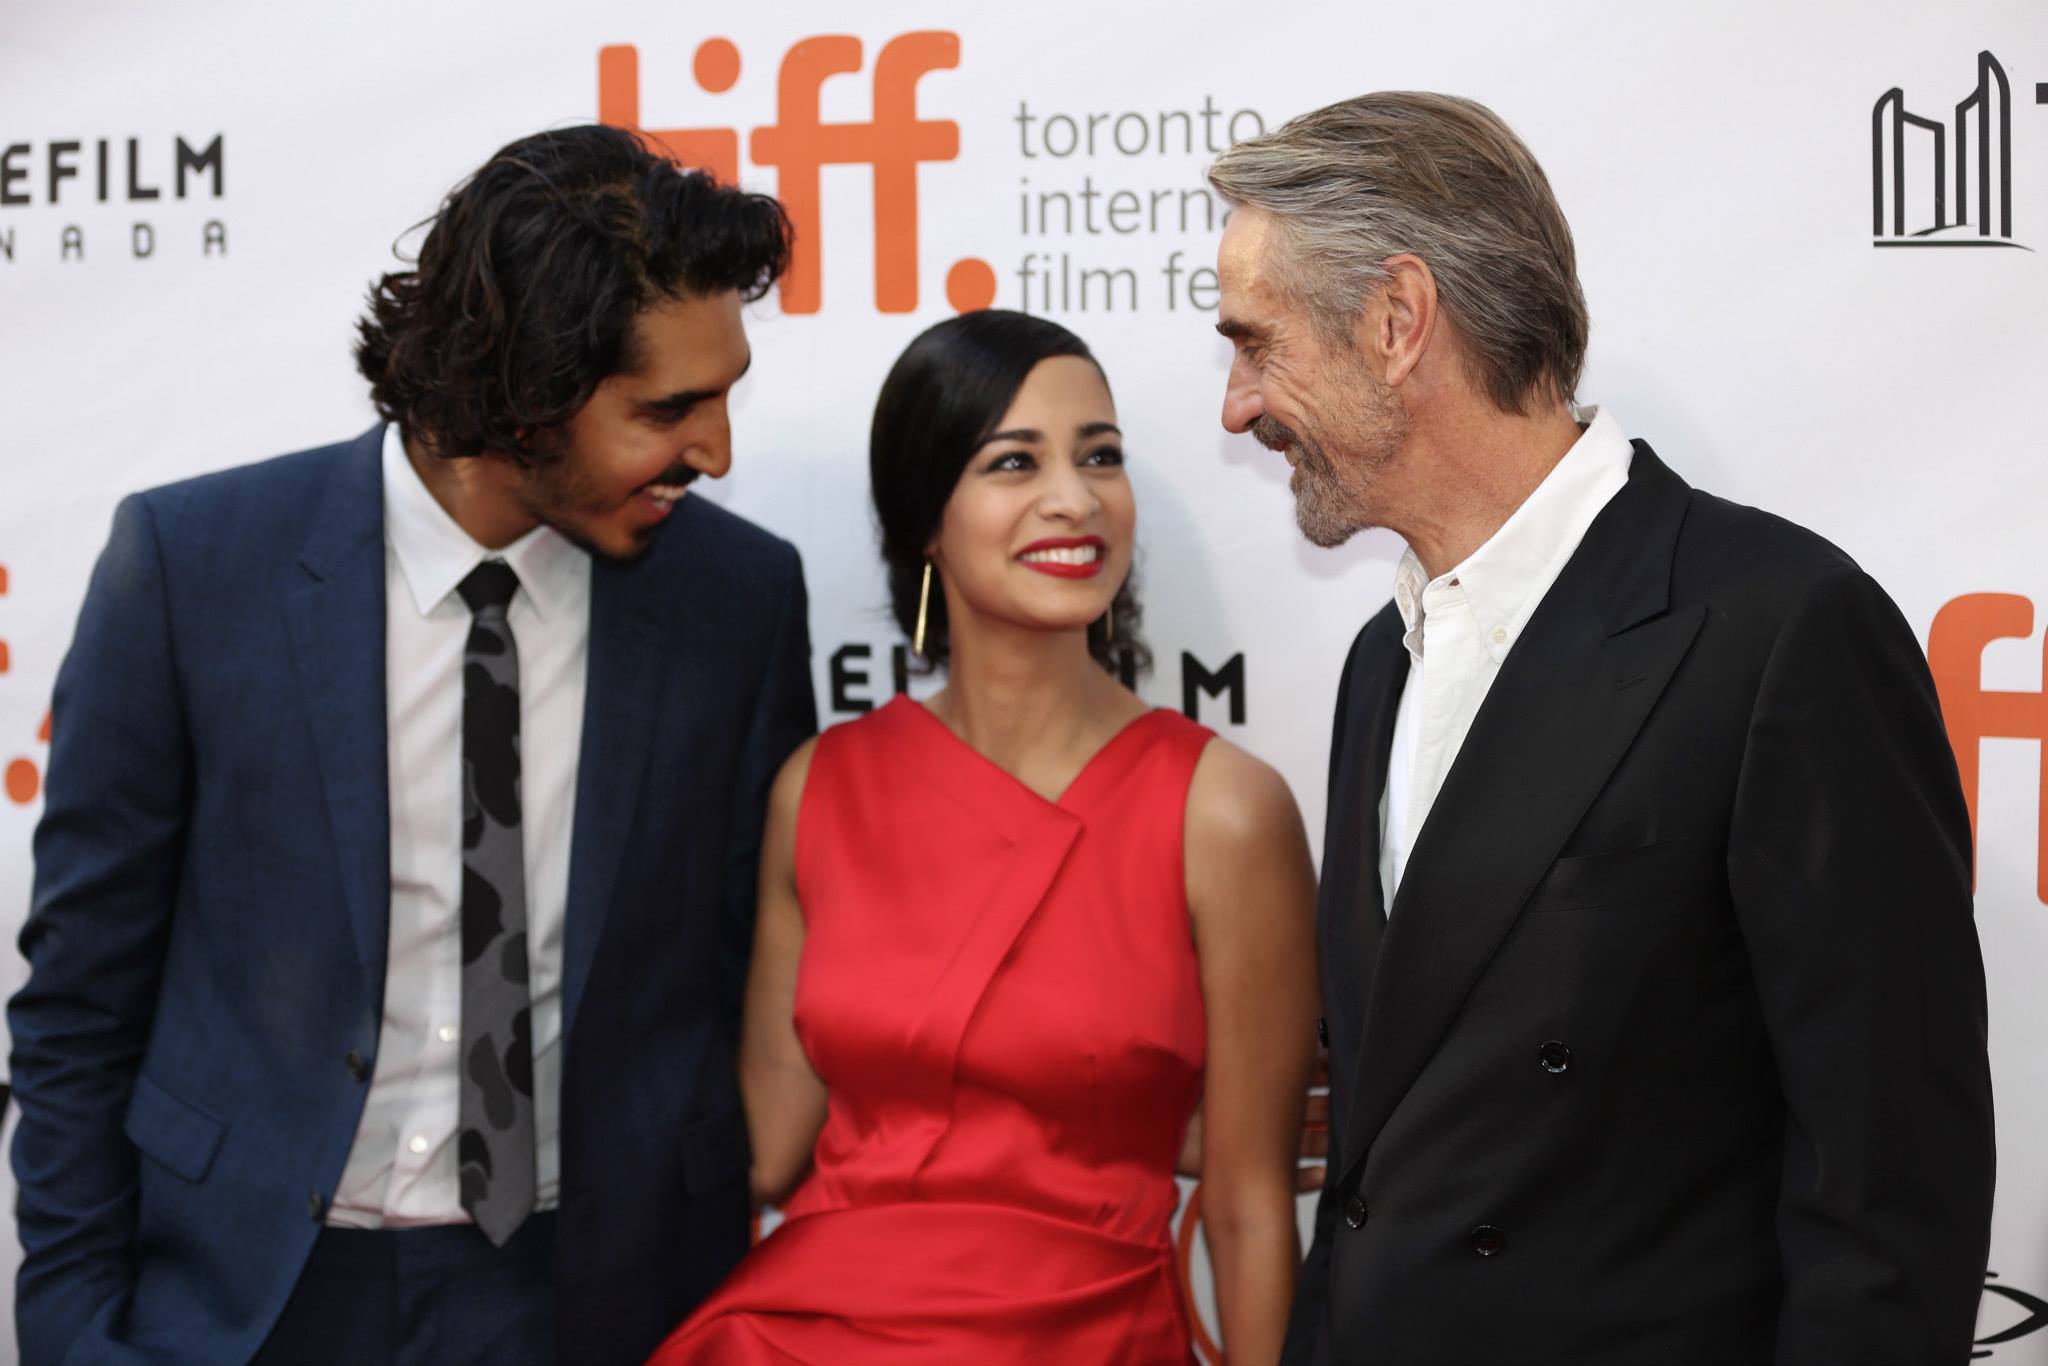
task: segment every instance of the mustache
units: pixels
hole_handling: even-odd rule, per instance
[[[1268,416],[1263,415],[1252,423],[1251,433],[1255,440],[1268,449],[1282,453],[1290,447],[1300,447],[1302,443],[1298,434]]]
[[[693,483],[699,476],[699,471],[686,465],[679,463],[670,467],[659,476],[642,486],[643,489],[654,485],[683,486]]]

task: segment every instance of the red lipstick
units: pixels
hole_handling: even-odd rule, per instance
[[[1106,542],[1099,536],[1045,538],[1031,543],[1018,552],[1017,559],[1029,569],[1054,577],[1073,579],[1090,579],[1101,573],[1107,562]]]

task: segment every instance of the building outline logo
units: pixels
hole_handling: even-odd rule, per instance
[[[874,305],[881,313],[911,313],[919,306],[921,265],[918,172],[922,164],[956,160],[960,149],[960,128],[954,120],[923,118],[916,107],[919,82],[929,73],[959,67],[960,36],[940,29],[899,34],[884,43],[873,62],[871,111],[866,121],[824,122],[820,98],[826,79],[861,72],[865,54],[861,39],[846,34],[803,37],[785,52],[777,74],[775,121],[752,128],[744,140],[753,165],[776,169],[778,196],[792,220],[794,240],[790,266],[779,286],[781,306],[787,314],[816,314],[825,302],[820,244],[824,214],[821,170],[828,166],[863,166],[870,170],[873,197]],[[601,123],[633,129],[679,163],[705,169],[724,184],[738,184],[743,138],[737,127],[657,128],[642,123],[639,51],[633,44],[602,47],[598,61],[598,118]],[[997,279],[987,262],[969,256],[951,265],[944,282],[948,301],[961,312],[993,303]],[[699,88],[720,95],[739,81],[742,56],[730,40],[712,37],[699,45],[691,67]]]
[[[1873,106],[1871,128],[1873,247],[2013,248],[2033,251],[2014,238],[2012,210],[2011,84],[2004,69],[1988,49],[1978,52],[1976,88],[1953,107],[1953,123],[1923,117],[1906,109],[1904,90],[1896,85],[1883,93]],[[1923,144],[1931,154],[1932,174],[1916,187],[1908,184],[1908,163]],[[2048,82],[2035,87],[2036,103],[2048,104]],[[1927,226],[1908,226],[1924,219],[1931,218]]]

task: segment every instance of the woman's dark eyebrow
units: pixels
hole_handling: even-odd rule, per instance
[[[1002,441],[1014,441],[1025,444],[1041,444],[1045,439],[1044,434],[1037,429],[1021,428],[996,432],[987,437],[982,444],[984,446]],[[1080,440],[1107,434],[1123,435],[1120,429],[1114,422],[1098,421],[1080,425],[1075,430]]]

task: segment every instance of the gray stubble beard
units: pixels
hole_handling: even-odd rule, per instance
[[[1273,449],[1293,448],[1297,456],[1289,487],[1296,499],[1296,522],[1304,538],[1320,548],[1338,548],[1359,531],[1380,524],[1374,506],[1375,486],[1397,458],[1407,439],[1412,422],[1404,406],[1392,390],[1369,375],[1356,376],[1357,389],[1334,385],[1334,426],[1339,430],[1344,454],[1333,459],[1323,442],[1262,417],[1253,425],[1256,438]]]

